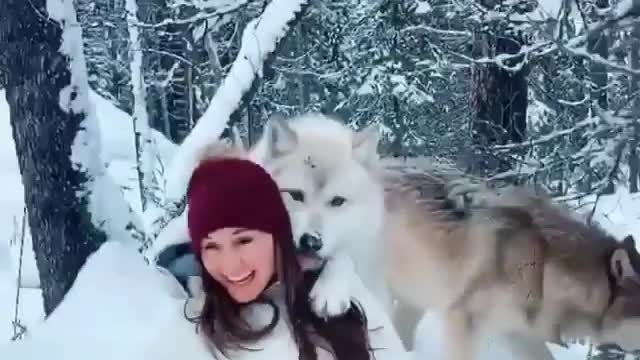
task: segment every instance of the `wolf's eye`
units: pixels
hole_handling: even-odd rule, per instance
[[[330,204],[330,206],[334,207],[338,207],[342,206],[345,202],[347,200],[343,197],[339,196],[335,196],[331,199]]]
[[[294,201],[300,202],[304,202],[305,197],[303,192],[299,190],[287,190],[287,191]]]

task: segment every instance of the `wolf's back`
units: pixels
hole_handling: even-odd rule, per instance
[[[381,161],[382,180],[388,201],[414,201],[418,208],[424,211],[424,216],[436,216],[456,220],[462,220],[469,212],[470,207],[468,194],[472,193],[476,196],[491,192],[486,181],[482,179],[465,173],[446,161],[435,158],[418,158],[416,159],[385,159]]]

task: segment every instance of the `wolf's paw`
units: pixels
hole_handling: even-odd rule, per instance
[[[338,316],[343,314],[351,307],[351,296],[348,281],[344,278],[337,278],[333,281],[321,276],[317,281],[310,293],[310,297],[312,309],[319,317],[326,318]]]

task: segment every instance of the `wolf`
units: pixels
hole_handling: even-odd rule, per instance
[[[339,122],[325,119],[323,115],[310,113],[291,120],[277,114],[269,120],[261,137],[249,152],[249,158],[262,165],[272,176],[282,191],[285,204],[290,215],[296,247],[300,254],[326,260],[320,276],[310,294],[313,309],[320,315],[333,316],[343,313],[351,304],[348,273],[357,273],[368,288],[375,293],[385,309],[391,307],[391,297],[380,279],[380,264],[382,260],[380,240],[383,233],[384,207],[384,192],[381,183],[371,178],[376,164],[377,129],[373,127],[355,134]]]
[[[446,314],[447,341],[451,341],[448,359],[468,359],[479,335],[489,333],[509,337],[522,344],[526,352],[537,351],[535,358],[553,359],[544,342],[564,343],[563,339],[591,337],[600,342],[614,342],[628,349],[640,348],[640,338],[628,338],[629,329],[640,327],[640,258],[632,235],[620,242],[595,224],[588,224],[569,209],[556,203],[546,194],[522,187],[506,187],[495,190],[481,183],[471,184],[462,178],[434,180],[432,174],[404,170],[391,175],[388,198],[395,201],[387,204],[387,234],[384,244],[388,255],[387,274],[390,283],[403,300],[424,309],[439,309]]]
[[[637,325],[640,318],[640,259],[632,236],[620,242],[598,227],[580,222],[568,210],[560,208],[543,196],[502,195],[473,178],[444,163],[432,162],[417,164],[381,158],[378,153],[379,129],[374,124],[356,132],[339,120],[320,114],[305,114],[291,118],[277,117],[269,120],[261,137],[248,156],[268,170],[281,188],[292,222],[297,249],[302,253],[324,259],[325,266],[311,295],[314,311],[333,317],[348,309],[351,298],[347,272],[355,270],[394,316],[394,322],[405,344],[411,344],[410,331],[425,310],[436,310],[445,314],[448,341],[452,342],[447,355],[449,359],[469,359],[476,335],[484,332],[520,337],[517,341],[527,343],[528,351],[537,347],[541,358],[547,357],[545,341],[561,342],[561,337],[593,337],[631,347],[636,345],[624,338],[624,327]]]

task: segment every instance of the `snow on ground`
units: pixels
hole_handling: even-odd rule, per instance
[[[146,348],[145,344],[156,336],[156,332],[171,313],[170,310],[182,305],[184,300],[171,296],[171,289],[179,285],[174,279],[164,276],[146,263],[134,247],[130,247],[118,242],[106,242],[97,252],[90,256],[65,299],[46,321],[34,324],[30,328],[28,337],[20,341],[5,343],[0,343],[0,359],[39,360],[77,360],[81,359],[108,360],[143,359],[142,354]]]
[[[640,193],[630,194],[627,189],[622,187],[617,189],[614,195],[600,197],[597,201],[597,210],[593,218],[615,236],[620,239],[630,234],[637,236],[640,232]],[[576,206],[585,205],[580,211],[582,212],[591,210],[596,199],[596,196],[589,196],[579,202]]]
[[[0,348],[5,342],[13,337],[14,331],[12,323],[15,317],[15,311],[16,293],[15,282],[8,272],[0,272]],[[21,289],[18,317],[20,323],[27,326],[41,321],[43,311],[41,294],[39,289],[27,289]],[[2,355],[0,350],[0,358],[5,359],[9,359]]]

